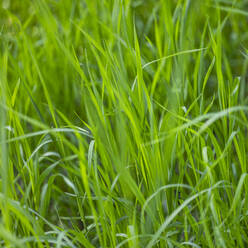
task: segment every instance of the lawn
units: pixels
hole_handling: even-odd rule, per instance
[[[168,248],[179,247],[225,248],[248,247],[248,48],[248,2],[243,0],[28,0],[0,0],[0,247],[15,248],[101,248],[150,248],[155,247]]]

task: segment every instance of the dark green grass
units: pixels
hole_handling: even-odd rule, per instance
[[[247,1],[215,0],[62,0],[1,0],[0,5],[0,209],[0,247],[56,248],[101,247],[169,247],[248,247],[247,151],[248,147],[247,92],[247,54],[248,34],[247,29],[248,7]]]

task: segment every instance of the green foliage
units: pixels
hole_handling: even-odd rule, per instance
[[[247,47],[248,37],[247,26],[248,6],[247,1],[219,0],[61,0],[1,0],[0,5],[0,227],[0,247],[55,248],[70,247],[148,247],[248,247],[247,127],[247,70],[248,64]]]

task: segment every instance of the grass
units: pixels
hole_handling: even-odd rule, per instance
[[[247,80],[248,60],[247,46],[248,38],[247,25],[248,5],[246,1],[218,0],[82,0],[41,0],[27,1],[1,0],[0,6],[0,203],[0,247],[51,248],[106,247],[169,247],[248,247],[248,203],[247,160],[248,144],[247,140],[248,116]]]

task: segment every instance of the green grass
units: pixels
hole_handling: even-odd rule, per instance
[[[248,62],[247,1],[216,0],[14,0],[1,0],[0,8],[0,247],[50,248],[109,247],[167,247],[211,247],[248,247],[248,159],[248,115],[247,80]]]

